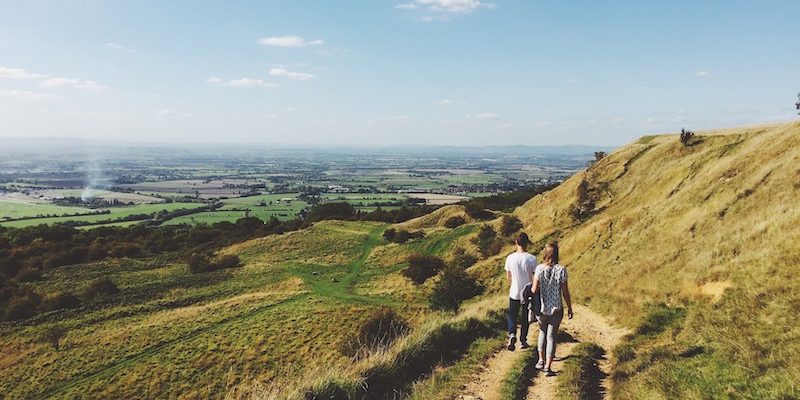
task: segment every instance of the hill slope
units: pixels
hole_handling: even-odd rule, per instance
[[[617,398],[760,396],[771,398],[799,395],[800,372],[790,367],[800,361],[800,279],[796,276],[800,260],[800,163],[800,123],[775,126],[700,133],[692,146],[683,147],[675,135],[645,137],[618,150],[550,192],[536,197],[514,211],[537,246],[554,239],[560,240],[562,263],[569,266],[573,297],[627,325],[639,327],[627,346],[636,356],[623,357],[615,375]]]

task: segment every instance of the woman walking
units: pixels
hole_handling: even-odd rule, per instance
[[[542,255],[542,263],[536,267],[533,282],[533,293],[539,291],[541,298],[541,314],[538,318],[539,325],[538,346],[539,360],[536,366],[537,369],[543,369],[547,376],[554,376],[556,372],[552,371],[552,364],[555,354],[557,333],[564,314],[562,296],[567,306],[567,315],[571,319],[573,315],[571,300],[568,284],[568,276],[566,268],[558,263],[558,242],[553,242],[545,246]]]

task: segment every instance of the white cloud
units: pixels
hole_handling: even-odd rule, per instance
[[[708,71],[704,70],[700,70],[696,72],[695,71],[694,76],[700,78],[704,78],[709,76],[712,74]]]
[[[307,81],[314,78],[314,75],[307,73],[290,71],[284,68],[273,68],[269,70],[269,75],[274,76],[283,77],[294,80]]]
[[[266,82],[261,79],[242,78],[238,79],[232,80],[224,84],[229,86],[238,87],[277,87],[278,85],[270,82]]]
[[[134,53],[137,51],[128,47],[117,43],[111,42],[106,42],[104,46],[105,46],[106,49],[125,52],[128,53]]]
[[[480,114],[469,114],[465,117],[468,119],[494,120],[501,118],[498,114],[494,113],[482,113]]]
[[[480,8],[493,9],[498,6],[494,3],[477,0],[415,0],[416,5],[412,8],[406,7],[398,7],[400,4],[394,8],[406,9],[410,9],[423,8],[433,12],[456,13],[469,13]]]
[[[57,95],[47,93],[35,92],[20,90],[6,90],[0,89],[0,98],[12,99],[12,100],[29,102],[42,101],[54,100],[62,98]]]
[[[436,104],[440,106],[446,107],[454,105],[463,105],[467,104],[466,102],[462,101],[457,101],[449,99],[443,99],[436,102]]]
[[[413,3],[401,3],[394,6],[395,9],[409,10],[413,10],[417,8],[417,5]]]
[[[60,78],[53,78],[44,80],[39,83],[40,87],[53,88],[70,88],[101,91],[109,88],[94,81],[71,78]]]
[[[261,79],[247,78],[243,78],[225,81],[221,78],[211,76],[205,81],[210,84],[217,85],[221,85],[235,87],[270,87],[268,88],[278,87],[279,85],[275,83],[265,81]]]
[[[168,117],[171,116],[176,116],[178,113],[176,111],[169,109],[162,109],[158,111],[157,110],[157,115],[162,116]]]
[[[281,36],[265,37],[258,39],[258,43],[262,45],[280,47],[291,48],[322,45],[324,42],[321,40],[307,40],[301,37],[292,35],[285,36]]]
[[[17,79],[32,79],[43,78],[47,76],[45,75],[30,72],[24,69],[20,68],[14,68],[10,67],[0,66],[0,78]]]

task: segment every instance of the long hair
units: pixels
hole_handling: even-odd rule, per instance
[[[543,250],[542,255],[542,262],[547,265],[552,266],[559,263],[559,259],[558,242],[551,242],[546,245]]]

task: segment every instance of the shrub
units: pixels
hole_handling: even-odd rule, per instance
[[[357,336],[344,341],[340,346],[340,351],[347,356],[352,357],[362,358],[377,350],[384,348],[388,346],[401,336],[406,334],[410,329],[409,324],[390,307],[381,307],[370,315],[366,321],[361,325]]]
[[[6,321],[13,321],[26,319],[36,314],[37,308],[41,300],[37,294],[31,292],[24,295],[12,298],[8,303],[3,312],[2,319]]]
[[[502,218],[500,231],[503,236],[509,236],[517,232],[523,228],[523,224],[517,217],[513,216],[506,215]]]
[[[497,234],[493,227],[487,224],[482,226],[479,231],[477,237],[473,239],[473,243],[478,247],[480,252],[483,257],[489,257],[498,254],[502,248],[502,241],[497,238]]]
[[[191,273],[199,273],[210,272],[222,269],[239,267],[241,265],[241,261],[237,255],[226,255],[213,259],[208,253],[193,253],[189,258],[188,263],[189,269]]]
[[[598,162],[605,158],[607,154],[603,151],[597,151],[599,152],[594,152],[595,162]]]
[[[466,223],[466,219],[461,216],[454,216],[449,218],[444,222],[444,226],[451,229],[458,227]]]
[[[42,338],[46,341],[50,343],[54,350],[58,351],[60,346],[60,341],[68,332],[66,328],[59,326],[53,326],[46,329],[42,334]]]
[[[436,275],[440,270],[444,268],[444,261],[438,257],[418,254],[409,257],[408,262],[409,266],[401,271],[402,274],[416,284],[422,284],[430,278]]]
[[[463,270],[467,269],[473,265],[477,262],[477,257],[474,256],[466,252],[466,250],[462,248],[456,248],[454,252],[451,263],[455,266]]]
[[[595,208],[595,201],[591,192],[589,183],[586,179],[582,179],[576,188],[576,200],[570,209],[570,215],[576,220],[580,221],[590,216]]]
[[[383,236],[387,241],[400,244],[405,243],[413,239],[423,238],[425,235],[423,231],[418,231],[410,232],[403,230],[397,230],[393,228],[390,228],[384,231]]]
[[[81,306],[81,301],[77,296],[69,292],[56,292],[49,295],[45,296],[41,303],[40,307],[42,311],[53,311],[61,309],[73,309]]]
[[[29,267],[24,267],[18,271],[15,278],[19,282],[30,282],[37,281],[41,279],[41,272],[35,268]]]
[[[691,142],[695,134],[691,130],[681,129],[680,138],[680,142],[684,145],[682,146],[687,147],[691,145]]]
[[[83,293],[83,298],[88,301],[92,301],[98,299],[107,299],[119,293],[119,289],[114,282],[107,278],[100,278],[88,286]]]
[[[467,215],[475,219],[482,220],[486,220],[491,219],[495,216],[493,212],[487,210],[477,203],[470,202],[465,205],[465,211]]]
[[[429,298],[431,308],[437,310],[457,311],[462,302],[481,293],[482,289],[470,275],[463,272],[463,270],[454,266],[449,266],[445,268],[440,280],[434,285],[433,290]]]

